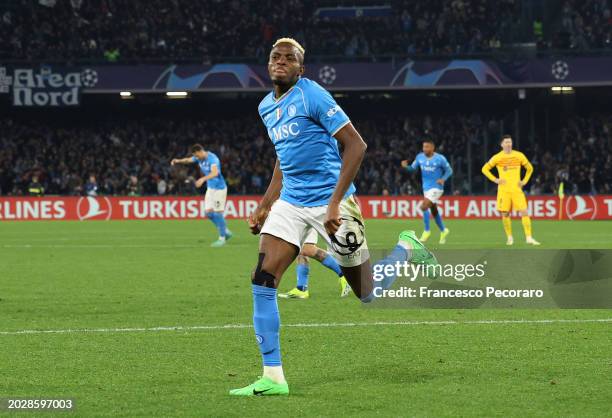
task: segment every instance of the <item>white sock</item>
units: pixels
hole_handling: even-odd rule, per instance
[[[224,241],[227,239],[224,237],[219,236],[219,241]]]
[[[397,245],[398,245],[404,248],[405,249],[411,249],[409,245],[406,242],[402,241],[398,241]]]
[[[263,376],[268,378],[274,382],[280,384],[286,383],[284,375],[282,366],[264,366]]]

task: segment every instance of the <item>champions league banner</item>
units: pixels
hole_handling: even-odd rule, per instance
[[[329,90],[361,90],[484,88],[525,88],[534,87],[612,85],[612,57],[586,57],[559,59],[537,59],[521,61],[479,60],[410,60],[393,63],[368,63],[306,64],[306,76],[318,82]],[[136,93],[152,93],[172,90],[191,91],[265,91],[271,88],[266,66],[245,64],[185,65],[114,65],[68,68],[53,66],[26,67],[4,66],[0,62],[0,93],[11,94],[14,106],[67,106],[80,104],[80,93],[117,93],[121,91],[130,91]]]
[[[318,82],[329,90],[367,90],[481,88],[518,88],[564,86],[612,85],[612,57],[587,57],[589,58],[539,59],[519,61],[477,60],[409,60],[401,62],[373,63],[306,64],[306,76]],[[134,93],[152,93],[172,90],[189,91],[265,91],[271,88],[266,65],[228,64],[202,65],[118,65],[95,66],[71,69],[46,66],[25,68],[3,66],[0,62],[0,93],[11,93],[15,106],[53,106],[74,105],[79,103],[79,93],[116,93],[122,91],[130,91]]]

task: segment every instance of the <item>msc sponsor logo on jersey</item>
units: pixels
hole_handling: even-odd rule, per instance
[[[330,117],[334,116],[339,110],[340,112],[340,106],[338,105],[333,106],[335,107],[330,108],[327,112],[327,116]]]
[[[273,127],[269,130],[269,134],[271,138],[275,141],[280,141],[278,140],[286,139],[290,136],[296,136],[300,133],[299,124],[296,122],[291,122],[293,123],[284,124],[277,127]]]

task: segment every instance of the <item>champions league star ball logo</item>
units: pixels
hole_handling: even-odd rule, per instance
[[[551,68],[551,72],[553,76],[556,80],[564,80],[569,74],[569,65],[564,61],[560,61],[560,60],[553,63]]]
[[[334,67],[331,67],[326,65],[319,70],[318,76],[320,81],[324,84],[328,85],[333,84],[336,78],[336,71]]]
[[[97,84],[98,80],[98,75],[96,71],[91,69],[84,69],[81,73],[81,82],[83,86],[89,88],[93,87]]]

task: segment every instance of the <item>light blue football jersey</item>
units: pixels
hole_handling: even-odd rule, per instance
[[[260,103],[258,109],[269,136],[274,145],[283,175],[282,189],[280,199],[298,206],[309,207],[327,205],[338,181],[342,162],[337,142],[332,136],[351,121],[329,93],[314,81],[302,77],[292,88],[276,100],[272,91]],[[345,196],[346,198],[356,191],[352,183]]]
[[[443,186],[435,182],[440,179],[447,180],[452,174],[452,169],[446,158],[442,154],[436,153],[429,159],[422,151],[416,157],[412,164],[409,167],[409,171],[415,171],[419,168],[421,172],[423,192],[434,188],[443,190]]]
[[[212,165],[217,165],[219,175],[211,179],[207,180],[207,189],[213,189],[218,190],[225,189],[227,186],[224,178],[221,171],[221,164],[219,159],[216,154],[215,154],[207,150],[207,158],[202,160],[197,159],[194,155],[192,158],[193,162],[197,163],[201,171],[204,176],[210,174]]]

